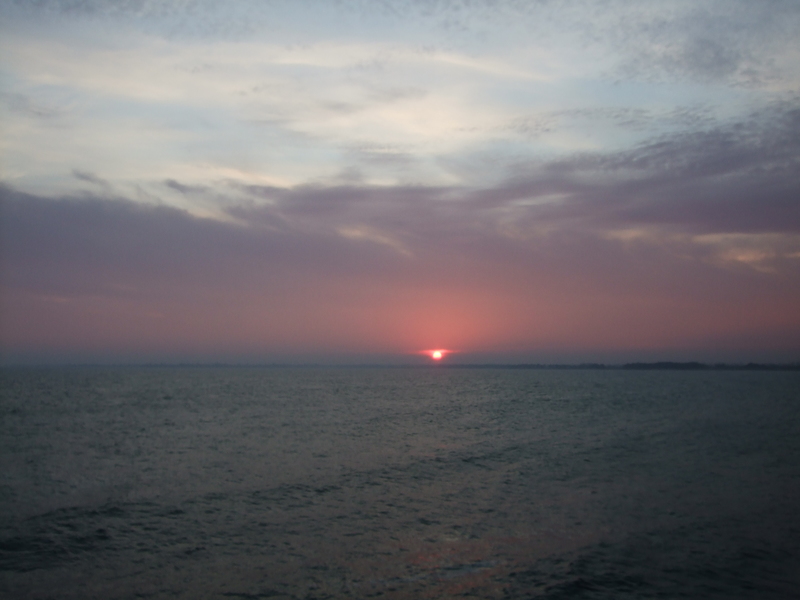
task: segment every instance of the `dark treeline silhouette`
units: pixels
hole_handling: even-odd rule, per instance
[[[767,363],[760,363],[734,364],[718,363],[710,365],[698,362],[657,362],[653,363],[628,363],[622,366],[623,369],[643,370],[800,370],[800,363],[779,364]]]

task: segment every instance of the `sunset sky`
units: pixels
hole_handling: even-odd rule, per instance
[[[229,1],[191,0],[0,0],[0,349],[3,363],[164,362],[413,363],[428,360],[421,350],[447,349],[443,362],[623,362],[632,360],[799,361],[800,349],[800,4],[795,0],[522,1],[458,0]]]

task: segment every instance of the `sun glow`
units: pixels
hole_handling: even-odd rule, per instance
[[[418,352],[421,354],[426,355],[436,362],[440,361],[453,351],[450,350],[442,349],[431,349]]]

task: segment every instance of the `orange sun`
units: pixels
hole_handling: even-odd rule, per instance
[[[441,361],[447,357],[447,356],[455,351],[447,349],[439,348],[434,349],[422,350],[416,352],[416,353],[427,356],[431,359],[435,361]]]

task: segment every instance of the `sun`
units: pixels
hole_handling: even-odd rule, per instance
[[[456,351],[442,348],[433,348],[435,349],[420,350],[415,353],[426,356],[433,360],[437,362],[441,361],[447,357],[447,356]]]

